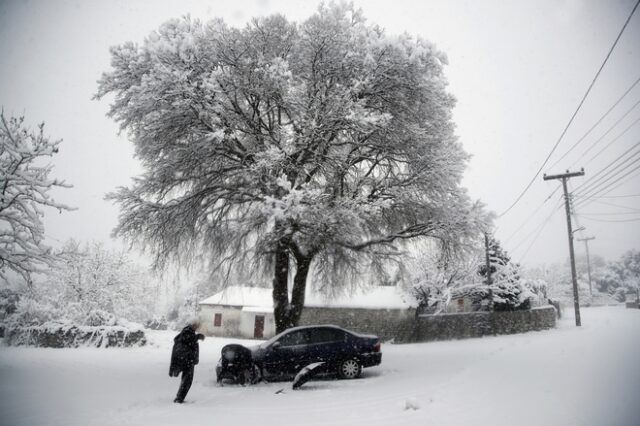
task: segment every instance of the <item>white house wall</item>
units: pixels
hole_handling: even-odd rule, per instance
[[[254,338],[255,319],[257,315],[264,316],[264,322],[263,339],[267,339],[273,337],[275,334],[275,322],[273,313],[265,312],[251,312],[243,311],[241,316],[240,327],[240,335],[245,338],[252,339]]]
[[[201,329],[204,334],[209,336],[230,337],[238,337],[240,334],[240,329],[242,312],[240,308],[234,307],[217,306],[205,305],[201,305],[200,310]],[[221,323],[220,327],[214,326],[215,313],[222,314]]]

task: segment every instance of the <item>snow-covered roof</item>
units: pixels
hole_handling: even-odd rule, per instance
[[[251,306],[253,307],[243,307],[241,312],[260,313],[273,313],[273,308],[271,307],[255,307]]]
[[[211,305],[237,306],[250,307],[273,308],[272,295],[272,289],[243,286],[229,286],[223,290],[200,302],[200,304]]]
[[[405,309],[416,306],[414,300],[397,287],[386,287],[373,287],[357,290],[353,294],[347,293],[331,299],[323,295],[308,289],[305,296],[305,307],[313,307],[355,308],[372,309]],[[272,289],[241,286],[231,286],[199,303],[206,305],[217,305],[268,308],[273,309]]]

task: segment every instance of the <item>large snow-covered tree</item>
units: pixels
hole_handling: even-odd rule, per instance
[[[69,207],[57,202],[51,197],[50,192],[54,187],[70,187],[63,182],[50,177],[53,166],[45,162],[57,152],[60,141],[52,141],[43,134],[44,124],[40,124],[35,131],[24,125],[24,117],[6,117],[3,110],[0,114],[0,281],[8,282],[11,273],[17,274],[30,284],[32,273],[41,272],[53,263],[54,259],[50,248],[44,243],[43,208],[49,207],[67,211]]]
[[[383,260],[400,255],[399,245],[414,238],[434,238],[450,249],[474,232],[476,222],[484,220],[480,206],[473,204],[460,184],[467,158],[454,134],[452,115],[454,99],[448,92],[443,69],[447,57],[427,41],[406,35],[392,36],[365,21],[360,12],[345,4],[330,4],[299,25],[278,15],[254,20],[242,29],[232,28],[219,19],[204,24],[188,17],[169,21],[148,36],[140,46],[131,42],[112,48],[112,69],[101,77],[97,98],[114,95],[110,113],[130,135],[146,172],[131,185],[110,195],[122,208],[116,234],[140,241],[154,252],[158,267],[170,259],[202,256],[219,265],[247,267],[255,262],[271,267],[275,316],[278,332],[298,323],[309,273],[335,287],[350,280],[345,273],[382,265]],[[289,300],[289,276],[294,278]]]

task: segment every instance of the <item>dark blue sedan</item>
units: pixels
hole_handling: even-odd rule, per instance
[[[301,369],[310,364],[322,362],[325,373],[336,373],[340,378],[351,379],[359,377],[363,368],[381,364],[380,340],[377,336],[359,334],[336,326],[324,325],[317,326],[302,326],[289,329],[261,344],[251,348],[253,362],[260,370],[263,378],[269,380],[281,380],[293,378]]]

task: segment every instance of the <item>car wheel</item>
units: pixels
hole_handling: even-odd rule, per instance
[[[339,363],[338,368],[338,374],[340,378],[345,379],[354,379],[360,376],[362,369],[361,365],[357,359],[348,359]]]

